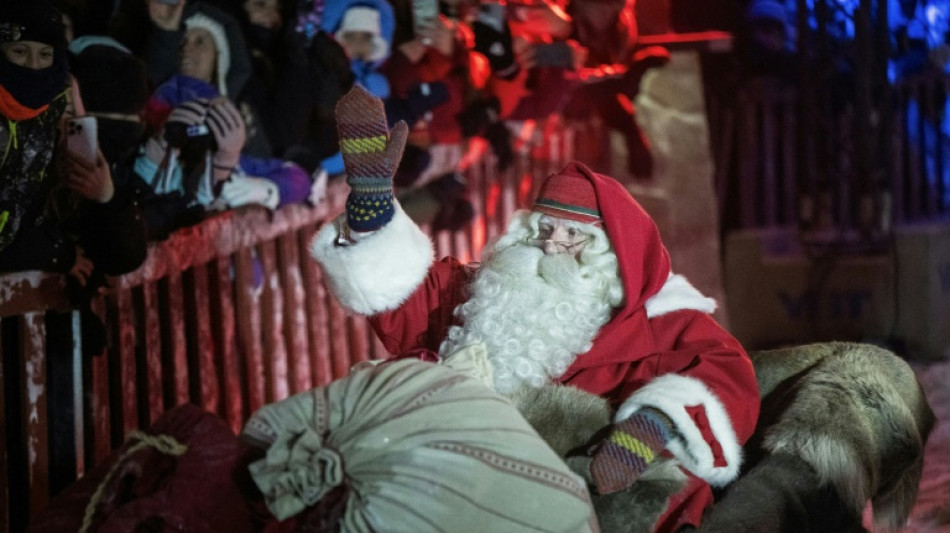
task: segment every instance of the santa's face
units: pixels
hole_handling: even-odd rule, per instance
[[[541,243],[541,247],[546,255],[565,253],[579,257],[585,246],[592,238],[591,230],[585,228],[586,224],[581,224],[577,222],[561,218],[544,215],[538,219],[538,239]]]
[[[603,231],[594,227],[532,213],[520,213],[503,236],[486,247],[484,260],[471,286],[471,297],[456,310],[464,325],[451,328],[439,352],[446,358],[459,349],[476,344],[484,344],[493,370],[495,388],[504,394],[523,386],[541,386],[562,375],[578,356],[589,350],[597,333],[623,299],[616,258]]]

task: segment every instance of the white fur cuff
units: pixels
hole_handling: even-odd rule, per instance
[[[742,459],[742,449],[723,404],[702,382],[694,378],[675,374],[669,374],[656,378],[630,396],[620,407],[614,417],[617,422],[624,420],[643,407],[652,407],[658,409],[671,418],[680,436],[667,444],[667,449],[691,472],[714,486],[723,486],[735,479],[738,474]],[[712,450],[691,418],[685,408],[697,405],[703,406],[713,434],[720,445],[726,462],[724,467],[715,467]]]
[[[347,246],[338,246],[337,241],[343,220],[342,216],[321,228],[311,243],[311,254],[322,266],[328,285],[343,306],[358,314],[371,315],[394,309],[403,303],[418,287],[424,280],[433,261],[434,251],[430,238],[397,206],[393,219],[382,228],[371,234],[362,236],[358,243]]]
[[[710,314],[716,310],[717,304],[713,298],[706,297],[697,289],[682,275],[676,274],[670,276],[660,290],[645,302],[645,308],[649,319],[675,311],[686,309],[695,310]]]

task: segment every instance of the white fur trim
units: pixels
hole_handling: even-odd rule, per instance
[[[717,307],[716,301],[712,298],[704,296],[700,291],[690,284],[684,276],[671,274],[659,292],[647,300],[645,304],[648,318],[654,318],[674,311],[687,309],[700,311],[709,314],[713,313]]]
[[[217,89],[222,96],[228,96],[226,78],[231,66],[230,49],[229,41],[223,25],[213,18],[200,12],[197,12],[184,21],[186,29],[199,28],[208,31],[211,35],[216,47],[216,55]]]
[[[674,374],[668,374],[656,378],[630,396],[620,407],[615,416],[615,421],[622,421],[644,407],[657,408],[671,418],[680,434],[667,445],[667,449],[691,472],[715,486],[724,486],[737,477],[742,460],[742,448],[738,441],[730,419],[722,403],[701,381],[691,377]],[[715,467],[711,449],[685,408],[697,405],[703,406],[713,434],[721,446],[726,463],[725,467]]]
[[[379,61],[386,58],[389,54],[389,44],[381,35],[381,13],[376,9],[369,6],[356,6],[348,9],[345,13],[339,27],[334,35],[337,41],[341,41],[343,33],[350,32],[364,32],[372,34],[373,50],[367,60],[372,61]]]
[[[358,314],[370,315],[394,309],[403,303],[424,280],[434,259],[433,245],[428,237],[397,205],[393,220],[377,231],[362,236],[358,243],[347,246],[338,245],[337,240],[343,220],[343,216],[324,226],[311,241],[311,255],[321,264],[329,286],[343,306]]]

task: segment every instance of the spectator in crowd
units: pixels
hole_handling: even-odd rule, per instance
[[[71,71],[77,83],[86,114],[96,118],[98,145],[108,163],[115,191],[114,199],[111,203],[114,209],[125,208],[139,212],[143,209],[139,202],[145,185],[133,173],[132,168],[137,149],[143,139],[144,127],[141,116],[148,97],[147,78],[144,63],[116,41],[108,37],[87,35],[76,38],[69,46]],[[118,259],[127,256],[116,249],[115,243],[108,240],[97,240],[84,244],[91,256]],[[143,216],[137,215],[142,222],[124,226],[125,231],[132,232],[136,249],[142,250],[146,235]],[[109,268],[111,273],[128,272],[137,267],[138,262],[131,262],[125,266]],[[139,262],[145,251],[140,251]]]
[[[790,41],[789,20],[784,6],[778,0],[753,0],[746,8],[736,42],[736,56],[743,77],[767,76],[790,82],[795,81],[797,68],[794,50]]]
[[[251,62],[242,32],[236,20],[220,9],[204,2],[189,2],[182,0],[169,4],[160,0],[123,0],[110,25],[110,35],[127,47],[146,62],[150,83],[154,87],[180,72],[181,66],[180,52],[185,41],[186,20],[199,13],[218,23],[221,31],[212,36],[212,44],[228,50],[210,64],[218,70],[210,80],[218,89],[220,93],[235,99],[241,95],[252,72]],[[199,23],[194,26],[213,27]]]
[[[585,62],[587,51],[571,38],[571,18],[557,5],[545,0],[538,0],[529,2],[508,4],[505,17],[512,31],[514,53],[526,74],[522,79],[522,92],[510,95],[517,99],[517,103],[508,118],[518,121],[542,119],[561,110],[570,94],[578,85],[576,72]]]
[[[181,47],[178,75],[194,78],[211,84],[220,95],[226,96],[237,105],[244,119],[247,132],[247,142],[244,148],[245,153],[259,157],[268,157],[272,155],[271,146],[265,130],[261,127],[259,110],[245,98],[246,83],[236,92],[229,92],[227,79],[233,55],[244,48],[232,48],[232,41],[225,31],[225,25],[222,21],[232,19],[227,14],[211,10],[196,12],[184,18],[185,30]],[[248,71],[246,81],[251,79]]]
[[[466,28],[463,22],[441,15],[414,24],[412,38],[400,44],[389,59],[381,68],[391,82],[394,95],[409,102],[420,102],[415,107],[430,111],[398,117],[391,112],[392,104],[387,101],[387,114],[391,125],[399,119],[404,120],[415,129],[414,141],[428,152],[428,163],[413,180],[413,186],[421,186],[457,170],[462,153],[462,132],[457,116],[462,110],[471,88]],[[441,93],[438,105],[432,106],[428,93],[436,87]]]
[[[215,93],[211,87],[194,80],[192,89],[183,91],[163,91],[160,86],[149,105],[152,110],[174,105],[167,117],[153,112],[151,131],[135,163],[136,172],[159,198],[155,210],[149,210],[150,234],[152,239],[161,239],[176,228],[198,222],[206,210],[217,210],[255,204],[274,209],[286,204],[306,201],[311,193],[311,179],[298,164],[276,158],[258,158],[240,153],[246,137],[243,118],[231,101]],[[212,98],[188,98],[194,94],[211,94]],[[180,101],[175,98],[184,94],[188,99]],[[159,103],[153,103],[161,98],[170,98]]]
[[[317,26],[313,27],[316,5],[309,8],[306,28],[294,25],[296,0],[219,0],[219,4],[239,21],[251,53],[254,70],[243,98],[259,111],[260,123],[271,145],[274,156],[296,162],[313,176],[321,170],[320,161],[338,152],[333,110],[337,101],[353,84],[354,76],[348,59],[340,44]]]
[[[219,184],[227,180],[236,165],[245,140],[245,131],[239,114],[231,102],[219,96],[212,107],[207,100],[189,100],[174,108],[157,127],[152,127],[134,163],[134,172],[147,184],[153,196],[146,202],[149,236],[151,240],[162,240],[178,228],[194,224],[200,221],[215,199]],[[207,117],[214,112],[216,129],[212,132]]]
[[[389,57],[395,24],[393,10],[386,0],[376,0],[369,2],[362,0],[345,0],[338,2],[330,2],[325,5],[323,24],[324,30],[335,38],[343,48],[349,60],[356,82],[378,97],[384,99],[390,95],[390,85],[385,75],[378,70],[380,65]]]
[[[104,155],[98,150],[94,160],[88,160],[65,149],[62,133],[65,120],[84,111],[80,94],[70,88],[63,23],[59,13],[48,1],[32,1],[6,6],[0,14],[0,108],[0,143],[6,146],[0,166],[0,271],[34,270],[67,273],[78,286],[86,286],[95,273],[99,285],[102,275],[120,274],[134,269],[145,259],[145,249],[142,221],[134,204],[117,191]]]
[[[152,85],[157,86],[177,76],[184,76],[210,83],[218,94],[228,97],[238,108],[245,120],[247,142],[244,152],[257,157],[272,157],[273,151],[264,129],[260,124],[260,112],[244,96],[253,68],[240,25],[230,14],[208,3],[179,1],[175,4],[165,4],[156,0],[148,0],[148,20],[134,24],[133,18],[117,16],[113,31],[119,40],[133,30],[124,28],[131,23],[137,31],[148,35],[143,51],[138,54],[145,59]]]
[[[348,0],[343,2],[327,4],[324,11],[323,26],[326,32],[332,35],[340,43],[348,58],[357,83],[375,95],[385,100],[388,120],[392,123],[402,120],[415,123],[431,110],[442,105],[448,97],[444,83],[434,80],[430,83],[420,83],[413,71],[406,75],[415,82],[408,88],[397,86],[397,91],[392,90],[391,80],[393,69],[386,69],[391,56],[391,47],[395,26],[394,8],[385,0],[378,0],[368,3],[361,0]],[[343,172],[342,156],[338,153],[322,162],[322,166],[331,174],[339,174]],[[404,78],[397,78],[398,83]]]
[[[636,0],[574,0],[567,6],[572,24],[572,36],[586,51],[579,84],[564,107],[564,115],[569,120],[586,121],[592,116],[599,116],[606,128],[619,132],[623,136],[627,155],[627,172],[632,176],[648,180],[653,174],[653,159],[648,139],[637,125],[635,99],[640,90],[642,78],[649,69],[664,66],[669,60],[669,52],[661,46],[638,47],[638,28],[635,16]]]

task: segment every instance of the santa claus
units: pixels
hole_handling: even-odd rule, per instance
[[[750,359],[739,343],[710,316],[717,305],[671,269],[670,259],[652,219],[620,183],[573,162],[545,180],[530,211],[517,212],[506,233],[485,247],[482,264],[466,266],[449,257],[435,262],[431,240],[404,214],[392,197],[391,179],[406,139],[403,124],[388,132],[380,104],[357,87],[339,103],[336,114],[351,191],[345,214],[319,231],[311,248],[341,304],[367,317],[389,352],[443,361],[469,346],[483,347],[490,364],[491,385],[502,394],[560,383],[604,398],[614,411],[614,428],[595,453],[589,469],[598,494],[622,490],[658,456],[672,456],[689,480],[671,499],[652,529],[668,532],[699,524],[704,509],[713,502],[711,486],[723,486],[739,475],[742,445],[753,433],[759,409],[758,387]]]

